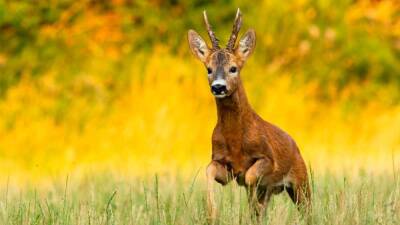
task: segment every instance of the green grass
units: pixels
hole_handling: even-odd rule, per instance
[[[54,181],[47,185],[39,187],[32,184],[18,187],[11,184],[12,179],[1,187],[0,216],[0,224],[136,224],[207,224],[204,180],[201,173],[197,178],[187,181],[178,177],[155,176],[146,180],[122,178],[112,175],[87,176],[83,178],[77,178],[71,177],[63,181]],[[312,224],[400,224],[400,181],[393,174],[381,175],[372,175],[361,173],[356,176],[341,176],[328,174],[316,177],[313,182],[313,199]],[[219,186],[217,190],[218,206],[220,212],[219,224],[255,224],[250,215],[247,203],[245,190],[233,183],[225,187]],[[264,220],[264,224],[307,224],[290,201],[285,192],[274,197],[267,210],[267,214]]]

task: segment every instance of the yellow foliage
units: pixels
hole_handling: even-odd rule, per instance
[[[111,169],[135,175],[142,175],[152,173],[169,173],[192,174],[210,161],[211,147],[210,136],[216,121],[215,104],[207,83],[204,68],[193,59],[184,59],[164,54],[165,50],[161,48],[148,58],[142,80],[138,78],[137,71],[131,71],[135,78],[129,86],[129,91],[118,97],[110,109],[105,109],[108,105],[90,105],[76,96],[61,124],[49,116],[43,116],[57,103],[54,96],[57,92],[52,74],[44,75],[37,84],[27,77],[9,91],[6,98],[0,105],[0,115],[7,120],[10,127],[3,127],[0,131],[0,147],[2,154],[0,168],[3,175],[37,178],[80,171]],[[346,116],[341,108],[343,100],[338,96],[337,102],[329,104],[318,103],[313,97],[317,88],[312,82],[303,87],[293,88],[291,76],[284,74],[272,82],[248,82],[254,74],[262,74],[265,68],[250,61],[241,73],[249,98],[257,112],[264,118],[288,131],[297,141],[306,160],[316,173],[364,168],[373,171],[391,170],[393,166],[392,162],[398,162],[400,139],[400,107],[382,108],[379,102],[371,102],[363,109],[351,116]],[[89,77],[80,81],[89,83],[93,86],[100,85]],[[85,127],[79,128],[79,121],[85,119]],[[349,86],[345,93],[350,92],[353,87]]]

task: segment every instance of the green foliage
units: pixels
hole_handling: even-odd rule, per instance
[[[131,73],[132,62],[139,57],[150,54],[159,46],[164,46],[170,54],[186,57],[191,53],[187,50],[186,31],[191,27],[205,35],[201,12],[206,9],[216,32],[223,43],[229,34],[236,7],[240,7],[244,15],[244,28],[254,27],[258,35],[258,45],[254,59],[258,67],[275,68],[264,76],[278,76],[282,73],[289,73],[300,85],[310,82],[318,82],[320,99],[332,99],[350,84],[361,87],[353,99],[376,97],[369,95],[388,85],[393,86],[395,91],[390,93],[391,104],[399,100],[400,80],[399,34],[394,31],[399,20],[398,5],[394,2],[364,4],[347,0],[334,1],[330,0],[290,1],[257,1],[250,4],[246,1],[206,1],[202,0],[190,1],[177,0],[161,1],[76,1],[69,0],[57,1],[12,1],[0,0],[0,95],[4,96],[8,89],[19,82],[24,77],[39,77],[45,74],[54,74],[62,92],[68,92],[75,78],[88,75],[97,79],[106,86],[105,91],[115,94],[125,90],[127,81],[142,75]],[[376,16],[369,16],[368,11],[377,11]],[[90,93],[83,92],[83,96],[90,96]],[[335,94],[328,91],[332,86]]]

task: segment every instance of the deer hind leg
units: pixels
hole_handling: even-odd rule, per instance
[[[246,186],[249,207],[253,216],[254,216],[258,219],[262,218],[264,212],[267,204],[266,203],[266,199],[269,199],[270,195],[266,187],[256,186]]]
[[[306,224],[313,224],[312,220],[312,216],[311,212],[312,212],[310,193],[309,185],[307,180],[301,182],[293,184],[290,186],[286,188],[286,190],[289,195],[291,199],[296,205],[298,210],[302,215],[306,221]]]
[[[227,170],[225,167],[216,161],[211,161],[206,170],[207,182],[207,203],[209,220],[210,218],[213,224],[217,216],[217,212],[215,199],[214,192],[214,186],[215,180],[223,185],[226,185],[231,179]]]
[[[245,175],[245,180],[246,188],[248,192],[248,199],[250,207],[254,212],[258,218],[262,217],[263,212],[264,212],[270,198],[272,194],[272,190],[268,186],[268,175],[272,173],[273,170],[271,162],[269,159],[264,159],[264,158],[256,161],[247,171]]]
[[[289,187],[286,188],[286,190],[289,195],[291,199],[297,206],[299,210],[300,211],[304,212],[309,212],[310,209],[311,211],[311,195],[306,171],[302,174],[298,174]]]
[[[276,193],[276,189],[274,187],[270,186],[246,186],[246,187],[248,194],[248,200],[250,209],[253,214],[256,218],[258,222],[262,222],[261,221],[263,217],[269,201],[270,200],[272,195]]]

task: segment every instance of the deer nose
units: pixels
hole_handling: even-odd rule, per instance
[[[225,94],[226,92],[226,85],[216,84],[217,85],[213,85],[211,88],[213,93],[216,94]]]
[[[211,86],[211,90],[213,94],[217,95],[226,94],[227,90],[226,84],[225,80],[215,80],[212,84]]]

